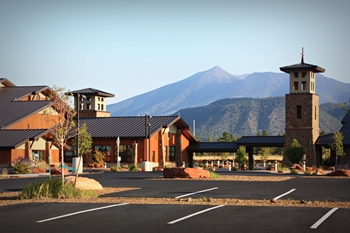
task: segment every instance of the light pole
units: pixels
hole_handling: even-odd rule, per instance
[[[120,162],[119,151],[120,139],[118,136],[116,141],[117,147],[117,165],[118,169],[120,166]]]
[[[150,143],[150,126],[151,126],[148,119],[153,118],[147,114],[145,116],[145,130],[146,146],[146,161],[149,161],[149,157]]]
[[[77,166],[76,167],[77,171],[75,172],[78,173],[79,171],[81,161],[81,157],[79,151],[79,136],[80,124],[79,119],[80,121],[79,111],[80,113],[80,97],[85,98],[86,98],[86,96],[82,94],[76,93],[77,104],[76,108],[77,112],[77,124],[76,141],[76,151],[78,158],[79,156],[79,161]]]

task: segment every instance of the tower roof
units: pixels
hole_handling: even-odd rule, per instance
[[[304,50],[302,47],[302,50],[301,57],[302,55],[301,62],[302,63],[290,65],[288,66],[280,67],[280,70],[287,73],[290,73],[294,71],[312,71],[315,73],[322,73],[326,70],[322,68],[316,65],[315,65],[304,63]]]
[[[99,90],[92,88],[87,88],[83,89],[77,90],[71,92],[71,93],[76,94],[76,93],[81,94],[91,95],[91,94],[96,96],[107,97],[114,97],[114,94],[109,93]]]

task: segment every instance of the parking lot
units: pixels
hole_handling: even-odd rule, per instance
[[[348,232],[350,225],[348,219],[350,215],[350,208],[325,208],[303,207],[287,207],[275,206],[272,202],[271,206],[239,206],[222,204],[218,205],[172,204],[134,204],[126,202],[120,203],[58,203],[34,203],[0,206],[0,220],[2,232],[39,232],[49,232],[116,232],[156,232],[160,231],[169,232],[217,232],[228,231],[251,232]],[[254,199],[259,200],[295,200],[339,202],[348,202],[350,198],[350,179],[338,178],[304,178],[300,176],[281,182],[227,181],[203,180],[174,180],[154,179],[161,176],[161,173],[153,172],[149,173],[112,173],[90,174],[83,175],[99,181],[104,187],[139,187],[140,189],[104,195],[110,197],[125,197],[133,198],[137,197],[170,198],[201,198],[205,197],[218,198],[232,198],[244,200]],[[1,191],[20,189],[25,183],[36,178],[10,179],[0,180]]]

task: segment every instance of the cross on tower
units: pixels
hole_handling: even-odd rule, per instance
[[[304,58],[305,54],[304,56],[304,50],[302,46],[302,51],[301,56],[302,54],[301,64],[304,64]]]

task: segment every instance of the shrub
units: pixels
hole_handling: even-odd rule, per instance
[[[95,191],[87,190],[81,190],[76,188],[72,182],[68,182],[62,185],[62,179],[48,179],[36,182],[26,185],[19,194],[18,198],[22,200],[23,199],[49,198],[57,198],[61,199],[70,198],[86,198],[97,197],[97,193]]]
[[[305,175],[311,175],[311,171],[306,169],[304,172]]]
[[[245,164],[247,161],[246,150],[245,146],[239,146],[239,148],[236,154],[235,160],[234,161],[238,163],[240,165]]]
[[[105,155],[100,151],[95,151],[92,157],[94,165],[95,164],[100,164],[104,165],[105,160],[104,162]]]
[[[7,168],[4,168],[1,170],[0,179],[5,178],[7,178],[8,172]]]
[[[111,165],[110,170],[114,172],[119,172],[120,168],[117,166],[112,166]]]
[[[294,175],[297,175],[299,173],[294,169],[292,169],[290,173]]]
[[[128,170],[131,172],[137,172],[138,170],[137,166],[134,164],[130,164]]]
[[[26,159],[22,157],[18,157],[20,158],[14,160],[11,166],[12,166],[13,170],[12,171],[13,174],[30,174],[31,172],[31,164],[30,160]]]
[[[290,162],[298,164],[302,161],[303,157],[305,154],[305,149],[301,147],[297,140],[295,139],[293,139],[292,144],[293,145],[286,150],[286,155]]]
[[[215,179],[219,178],[220,176],[220,175],[212,171],[209,171],[210,177],[210,178]]]

